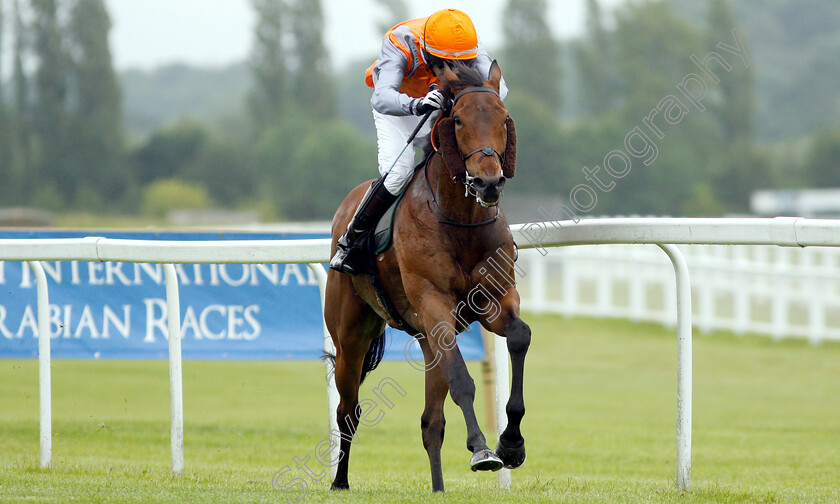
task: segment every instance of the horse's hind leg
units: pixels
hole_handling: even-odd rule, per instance
[[[349,489],[348,476],[350,449],[359,422],[355,411],[358,404],[358,395],[364,357],[370,342],[358,339],[356,345],[342,345],[337,351],[335,369],[335,381],[340,397],[340,401],[336,412],[340,435],[340,449],[336,475],[331,487],[333,489]]]
[[[429,458],[433,492],[444,492],[441,458],[441,449],[443,441],[445,428],[444,403],[449,389],[445,375],[438,365],[425,372],[425,408],[421,418],[422,439]],[[429,348],[426,339],[420,341],[427,365],[433,362],[434,355]]]
[[[335,380],[340,399],[336,412],[340,436],[339,461],[336,468],[336,474],[331,489],[349,489],[348,475],[350,450],[359,421],[357,414],[358,396],[365,356],[373,339],[383,333],[384,323],[369,306],[364,303],[354,290],[349,276],[331,270],[326,295],[325,321],[336,347],[335,372]]]

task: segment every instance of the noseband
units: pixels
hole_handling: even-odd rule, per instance
[[[471,157],[476,154],[481,153],[478,164],[486,157],[494,157],[499,160],[500,166],[504,166],[504,153],[501,153],[492,146],[486,146],[474,150],[467,154],[462,156],[464,163]],[[480,205],[486,208],[498,205],[498,201],[492,204],[487,204],[479,197],[478,192],[474,184],[475,177],[466,172],[464,181],[465,187],[465,197],[472,194]],[[451,107],[454,108],[460,98],[469,93],[478,92],[488,92],[494,94],[501,100],[500,94],[491,88],[481,87],[469,87],[458,93],[454,98]]]

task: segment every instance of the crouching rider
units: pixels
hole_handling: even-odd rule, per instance
[[[366,84],[374,89],[371,101],[377,134],[379,171],[381,175],[366,192],[344,234],[337,242],[337,250],[330,262],[330,268],[352,275],[360,273],[364,263],[364,236],[374,227],[410,181],[413,175],[415,148],[423,149],[429,144],[431,127],[444,104],[444,95],[437,87],[438,82],[433,69],[443,69],[446,62],[457,60],[478,70],[483,78],[487,80],[492,60],[478,39],[473,23],[466,13],[455,9],[443,9],[427,17],[406,21],[390,29],[385,35],[378,60],[366,72]],[[411,148],[404,148],[411,135],[429,111],[431,113],[411,143]],[[500,93],[503,100],[508,92],[503,80]]]

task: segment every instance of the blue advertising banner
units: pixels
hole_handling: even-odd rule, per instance
[[[180,288],[183,358],[209,360],[238,359],[318,359],[323,351],[323,329],[317,280],[306,265],[287,264],[246,264],[198,265],[176,265]],[[165,287],[162,265],[154,264],[73,261],[69,262],[43,262],[49,289],[52,358],[167,359],[168,353]],[[32,358],[37,356],[37,322],[35,281],[30,268],[21,262],[0,262],[0,358]],[[306,239],[326,237],[312,234],[222,233],[87,232],[40,231],[36,232],[1,232],[0,239],[104,237],[108,238],[154,240],[211,240]],[[387,359],[402,359],[411,358],[423,360],[419,346],[405,333],[388,328]],[[475,326],[462,335],[458,346],[466,360],[483,360],[484,351],[479,328]]]

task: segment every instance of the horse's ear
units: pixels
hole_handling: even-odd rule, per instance
[[[455,180],[462,180],[467,172],[465,163],[458,146],[455,130],[455,123],[453,118],[443,118],[438,121],[436,129],[437,129],[439,144],[439,150],[442,155],[444,162],[450,171],[451,176]]]
[[[455,73],[452,69],[448,61],[444,64],[443,77],[442,81],[447,83],[457,81],[459,76]]]
[[[441,82],[441,87],[446,87],[446,80],[444,74],[444,69],[440,67],[436,66],[434,66],[433,68],[432,66],[432,71],[437,80]]]
[[[496,90],[497,92],[500,90],[501,82],[502,75],[500,67],[497,60],[493,60],[488,73],[488,79]]]
[[[509,179],[514,177],[516,168],[517,141],[514,121],[509,115],[506,120],[507,132],[507,138],[504,156],[504,161],[502,169],[503,173],[503,176]]]

